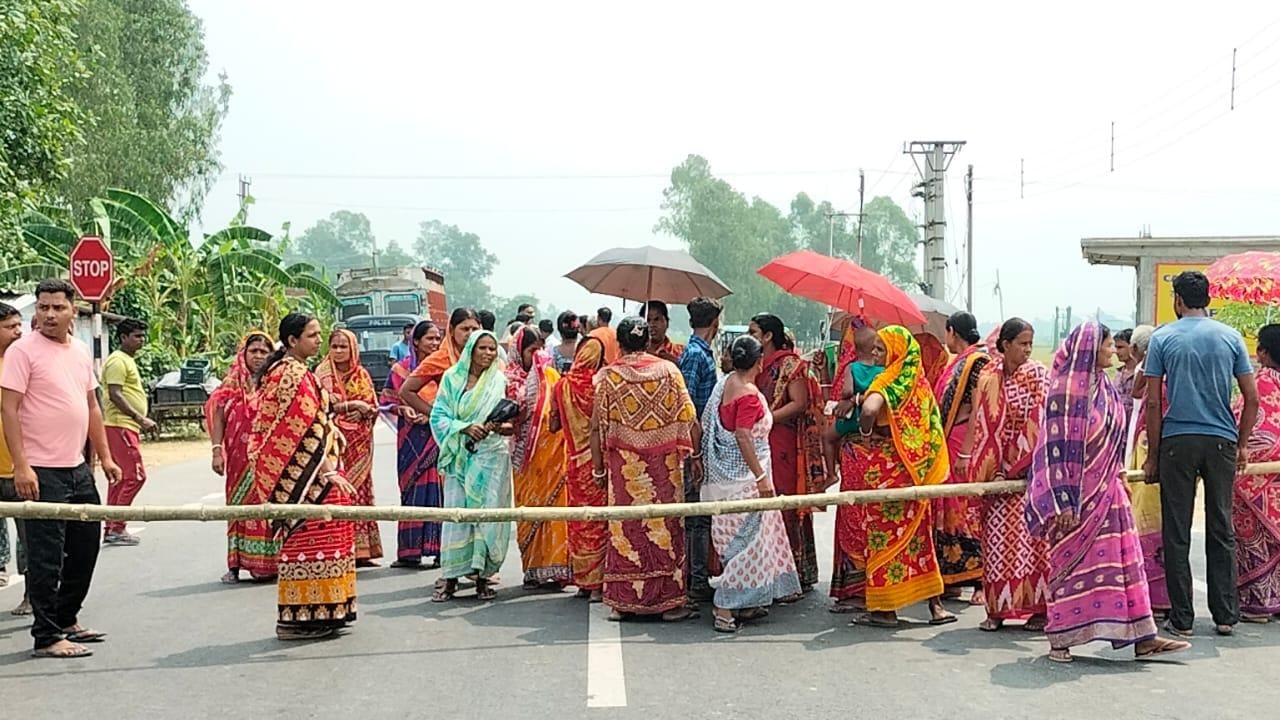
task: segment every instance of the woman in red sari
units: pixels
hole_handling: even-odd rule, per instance
[[[281,320],[279,332],[281,347],[269,357],[258,374],[258,406],[251,433],[250,450],[255,480],[270,488],[266,500],[278,504],[350,505],[354,489],[340,472],[343,436],[331,420],[332,408],[329,396],[305,364],[320,351],[321,337],[319,322],[308,316],[292,313]],[[281,542],[278,569],[277,637],[282,640],[312,640],[328,637],[357,619],[354,531],[349,521],[304,520],[272,522],[276,541]]]
[[[778,495],[796,495],[821,492],[827,487],[822,448],[822,424],[824,420],[820,391],[808,370],[808,365],[794,350],[780,319],[767,313],[754,316],[748,330],[764,347],[765,357],[763,368],[755,383],[768,400],[773,419],[769,441],[774,486]],[[812,510],[782,511],[803,592],[809,592],[817,582],[818,574]]]
[[[575,507],[608,505],[608,497],[605,486],[591,477],[590,427],[595,394],[594,378],[604,364],[604,345],[598,338],[586,337],[578,346],[571,367],[556,385],[553,394],[551,428],[553,432],[563,431],[567,449],[567,468],[568,504]],[[578,588],[578,598],[589,598],[590,602],[601,602],[605,552],[608,539],[608,523],[604,521],[568,521],[569,553],[574,585]]]
[[[969,428],[975,390],[982,371],[991,360],[981,342],[974,315],[960,311],[947,320],[947,348],[955,354],[955,359],[934,384],[950,458],[954,464],[962,452],[963,443]],[[952,598],[958,596],[960,585],[980,585],[982,576],[981,554],[982,506],[980,498],[953,497],[934,500],[934,535],[944,582]],[[968,479],[965,474],[954,470],[948,477],[947,483],[966,483]],[[976,588],[970,602],[975,604],[982,603],[982,593]]]
[[[1250,476],[1239,475],[1234,485],[1233,518],[1236,535],[1236,557],[1241,621],[1253,623],[1267,623],[1280,612],[1280,474]],[[1280,325],[1273,324],[1262,327],[1257,334],[1257,361],[1260,366],[1256,374],[1259,402],[1257,421],[1246,448],[1249,463],[1274,462],[1280,459]],[[1235,404],[1238,417],[1243,403],[1238,399]]]
[[[354,504],[364,506],[375,505],[372,473],[373,465],[373,430],[378,414],[375,389],[369,373],[360,363],[358,340],[350,330],[335,329],[329,339],[329,353],[315,370],[315,376],[321,385],[333,398],[336,423],[346,440],[342,467],[346,478],[356,489]],[[361,567],[377,567],[375,560],[383,555],[379,529],[376,521],[358,521],[353,523],[356,541],[357,564]]]
[[[1029,475],[1049,384],[1049,369],[1030,357],[1035,337],[1031,324],[1015,317],[1005,322],[991,351],[992,360],[981,374],[974,401],[975,417],[958,458],[957,472],[967,471],[970,483],[1024,479]],[[979,626],[981,631],[998,631],[1007,619],[1026,619],[1026,629],[1037,632],[1045,629],[1048,582],[1047,542],[1028,533],[1021,495],[998,495],[984,498],[984,530],[982,538],[983,593],[988,617]]]
[[[949,467],[940,415],[922,367],[920,346],[904,327],[890,326],[878,332],[885,351],[885,368],[871,384],[862,403],[858,431],[860,465],[856,468],[868,489],[902,488],[941,484],[947,479]],[[943,585],[933,541],[930,501],[916,500],[866,504],[863,514],[866,538],[866,613],[856,616],[854,624],[893,628],[899,625],[897,611],[927,599],[931,615],[930,624],[938,625],[956,622],[956,617],[944,609],[940,599]]]
[[[593,479],[607,484],[610,507],[680,502],[684,500],[684,463],[702,443],[696,412],[681,374],[674,364],[646,353],[650,338],[646,322],[640,318],[626,318],[618,325],[617,336],[623,356],[602,370],[597,378],[590,437]],[[609,620],[620,621],[634,615],[660,615],[664,621],[675,622],[697,616],[696,609],[689,607],[686,592],[686,536],[682,517],[671,517],[646,520],[609,521],[610,542],[606,548],[602,598],[612,611]]]
[[[220,385],[210,396],[206,404],[207,430],[213,443],[212,470],[226,478],[226,505],[251,505],[263,503],[267,487],[255,481],[249,452],[250,434],[256,412],[256,389],[253,378],[272,351],[272,340],[265,332],[253,331],[241,341],[231,367]],[[228,546],[227,561],[228,571],[221,579],[224,584],[238,583],[240,571],[246,571],[255,581],[275,578],[279,544],[274,538],[270,523],[263,519],[228,521],[227,534]]]
[[[833,568],[829,594],[835,601],[829,609],[833,614],[865,612],[866,568],[866,540],[863,505],[841,505],[836,508]],[[842,339],[835,378],[831,390],[830,400],[838,403],[845,399],[846,387],[857,383],[851,372],[855,362],[862,360],[866,365],[883,365],[884,346],[877,333],[858,318],[850,318]],[[867,489],[863,476],[864,450],[856,443],[856,434],[841,437],[838,443],[839,479],[841,492]],[[864,353],[857,350],[861,343]]]

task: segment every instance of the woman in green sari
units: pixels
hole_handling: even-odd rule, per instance
[[[510,423],[491,428],[485,420],[506,394],[506,379],[497,361],[498,343],[492,332],[483,331],[472,334],[457,364],[444,373],[430,418],[432,431],[440,449],[438,468],[444,480],[444,507],[499,508],[512,506],[512,468],[507,437],[515,431]],[[504,560],[511,538],[511,523],[446,523],[442,527],[441,557],[442,577],[431,598],[435,603],[451,600],[462,577],[475,576],[477,597],[489,601],[497,595],[492,583]],[[467,441],[473,442],[474,452],[467,450]]]

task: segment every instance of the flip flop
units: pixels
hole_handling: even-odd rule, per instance
[[[849,625],[873,627],[888,629],[896,629],[900,627],[901,621],[888,621],[879,619],[874,617],[868,613],[864,613],[856,616]]]
[[[99,643],[105,640],[107,633],[95,631],[90,629],[81,629],[74,631],[69,631],[65,632],[65,638],[69,641],[75,643]]]
[[[932,618],[929,620],[929,624],[933,626],[940,626],[958,622],[958,617],[953,614],[949,614],[944,616]]]
[[[1051,650],[1047,657],[1052,662],[1062,664],[1070,664],[1074,659],[1069,650],[1064,649],[1062,650]],[[1064,653],[1062,655],[1054,656],[1055,651],[1056,652]]]
[[[1139,660],[1149,659],[1159,655],[1185,651],[1192,647],[1191,643],[1184,641],[1169,640],[1158,637],[1158,644],[1150,650],[1144,653],[1135,651],[1135,658]]]
[[[88,648],[81,645],[77,645],[67,650],[59,651],[48,648],[41,648],[33,650],[32,654],[32,658],[69,659],[88,657],[92,655],[93,651]]]
[[[1191,629],[1182,630],[1174,626],[1172,620],[1168,620],[1162,626],[1167,632],[1181,638],[1190,638],[1194,636],[1194,631]]]
[[[828,612],[835,614],[849,614],[862,613],[866,612],[865,607],[859,607],[855,605],[843,604],[837,602],[828,608]]]

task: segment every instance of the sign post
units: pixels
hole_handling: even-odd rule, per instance
[[[111,251],[102,238],[94,236],[83,236],[76,244],[69,256],[69,279],[81,297],[91,303],[92,311],[93,352],[95,371],[100,372],[103,360],[103,356],[101,304],[109,292],[113,278],[113,257]]]

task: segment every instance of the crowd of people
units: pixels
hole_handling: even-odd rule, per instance
[[[285,316],[275,334],[248,332],[206,409],[214,471],[225,478],[227,504],[286,503],[373,505],[373,430],[380,413],[396,423],[400,502],[403,506],[473,508],[658,505],[859,490],[1026,479],[1027,493],[843,505],[836,509],[830,609],[868,627],[899,628],[899,613],[923,603],[933,626],[955,622],[947,600],[984,607],[981,631],[998,632],[1011,622],[1048,636],[1050,660],[1070,663],[1072,647],[1103,640],[1147,658],[1188,648],[1194,617],[1188,552],[1197,478],[1205,484],[1209,603],[1216,633],[1230,636],[1237,621],[1267,622],[1280,612],[1280,507],[1272,476],[1243,476],[1243,465],[1280,458],[1280,324],[1259,330],[1256,371],[1239,333],[1208,318],[1208,281],[1190,271],[1174,280],[1177,323],[1115,332],[1093,321],[1073,329],[1048,367],[1033,358],[1034,328],[1013,317],[984,339],[972,314],[958,313],[947,320],[945,338],[850,320],[834,363],[798,352],[782,318],[762,313],[716,357],[722,305],[704,297],[687,303],[692,334],[686,346],[670,339],[668,306],[656,301],[614,326],[607,308],[588,319],[569,313],[539,323],[528,306],[498,335],[492,312],[456,309],[445,328],[424,320],[408,329],[381,394],[361,365],[357,337],[339,328],[323,338],[320,321],[298,313]],[[670,623],[694,618],[710,602],[714,630],[728,634],[810,594],[819,582],[813,508],[697,517],[599,521],[403,522],[397,527],[395,569],[440,569],[430,600],[448,603],[467,587],[481,600],[494,600],[513,532],[527,592],[575,590],[585,602],[604,602],[615,622],[648,615]],[[97,456],[108,478],[111,503],[128,504],[145,478],[136,433],[147,428],[145,400],[130,395],[141,326],[120,324],[122,357],[103,370],[109,410],[99,412],[93,366],[69,336],[74,291],[52,280],[38,289],[36,332],[23,339],[16,313],[0,305],[4,437],[11,452],[0,454],[0,488],[8,498],[97,503],[88,458]],[[284,641],[332,636],[357,618],[356,568],[376,564],[384,549],[374,522],[249,520],[227,524],[227,581],[276,580],[278,637]],[[39,519],[24,523],[28,585],[37,655],[75,658],[104,636],[77,623],[100,544],[136,544],[120,525]],[[1125,469],[1144,469],[1145,481],[1126,482]]]

